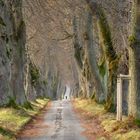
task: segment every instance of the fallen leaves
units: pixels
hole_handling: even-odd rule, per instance
[[[83,124],[84,129],[85,127],[85,132],[84,130],[83,135],[85,135],[91,140],[96,140],[98,139],[107,140],[111,139],[109,137],[109,135],[104,129],[101,124],[101,123],[97,114],[94,114],[91,112],[86,111],[79,108],[75,108],[74,106],[74,110],[78,115],[79,119],[80,119],[82,124]]]

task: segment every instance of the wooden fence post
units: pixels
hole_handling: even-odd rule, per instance
[[[117,80],[117,120],[121,121],[122,119],[122,80],[120,76]]]
[[[128,75],[124,75],[120,74],[117,80],[117,118],[115,118],[119,121],[123,120],[122,119],[122,93],[123,95],[122,87],[123,81],[124,79],[131,80],[131,77]],[[131,81],[130,82],[131,84]]]

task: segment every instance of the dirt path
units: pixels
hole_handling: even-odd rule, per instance
[[[52,102],[52,104],[49,110],[48,109],[47,113],[45,109],[42,113],[42,114],[35,118],[30,124],[26,126],[24,131],[22,133],[21,131],[20,137],[16,140],[87,140],[87,138],[82,135],[82,133],[84,130],[81,126],[79,120],[76,116],[72,108],[71,102],[63,100],[65,101],[56,101]]]

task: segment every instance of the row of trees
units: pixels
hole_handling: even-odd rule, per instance
[[[131,87],[129,91],[129,99],[128,103],[129,109],[129,115],[133,115],[135,117],[140,117],[140,99],[139,70],[140,64],[139,51],[139,26],[140,22],[139,11],[139,0],[134,0],[133,3],[127,0],[122,2],[111,0],[64,0],[52,0],[22,0],[7,1],[0,0],[0,20],[1,46],[1,60],[0,64],[1,68],[1,81],[4,82],[0,84],[1,90],[1,100],[8,102],[9,95],[10,96],[14,97],[19,104],[23,104],[29,96],[32,97],[34,93],[43,96],[56,96],[60,97],[65,88],[65,84],[69,84],[74,92],[73,96],[80,96],[84,98],[94,98],[99,103],[104,103],[107,111],[114,111],[116,107],[116,81],[118,73],[131,74]]]
[[[120,72],[124,74],[131,74],[131,82],[128,97],[128,114],[138,118],[140,117],[140,106],[139,102],[140,100],[139,69],[140,64],[139,53],[140,53],[139,46],[139,26],[140,22],[139,11],[139,1],[137,0],[132,3],[126,2],[113,3],[112,1],[108,2],[108,1],[104,2],[98,1],[86,0],[85,8],[86,10],[81,9],[83,16],[76,14],[73,20],[74,32],[75,34],[74,39],[75,57],[79,66],[80,88],[81,86],[80,95],[83,97],[89,97],[94,98],[99,103],[105,103],[106,110],[110,111],[114,111],[116,108],[116,96],[117,76]],[[115,20],[113,18],[119,19],[120,16],[122,16],[122,12],[126,13],[125,18],[120,20],[123,23],[119,23]],[[121,30],[113,28],[118,26],[118,23],[121,28]],[[108,6],[112,6],[111,11],[109,11]],[[119,4],[122,6],[120,10],[119,8]],[[125,29],[127,25],[129,28]],[[118,35],[122,38],[117,37]],[[81,21],[83,23],[81,26]]]
[[[73,0],[58,1],[54,0],[34,0],[28,1],[24,0],[24,13],[27,31],[27,41],[30,57],[40,68],[43,73],[41,75],[50,75],[50,71],[56,71],[53,73],[59,73],[59,81],[63,86],[67,83],[71,84],[73,89],[75,84],[77,90],[79,87],[79,92],[75,91],[75,96],[90,97],[95,98],[96,101],[100,103],[105,103],[105,108],[109,111],[115,110],[116,106],[116,81],[118,73],[131,74],[131,88],[129,91],[129,98],[128,102],[129,110],[129,114],[135,116],[140,116],[139,113],[139,91],[139,51],[139,1],[137,0],[131,2],[127,0],[122,2],[110,0]],[[74,57],[76,58],[77,66],[75,66]]]
[[[52,97],[56,96],[59,79],[59,75],[55,65],[50,62],[51,64],[45,63],[50,61],[49,54],[44,60],[44,56],[43,58],[41,53],[38,57],[37,55],[39,52],[39,39],[43,45],[42,46],[46,43],[43,39],[43,36],[38,35],[36,30],[37,26],[41,30],[37,22],[29,26],[28,23],[31,24],[29,21],[32,17],[31,12],[24,10],[29,8],[25,5],[25,1],[19,0],[14,0],[10,1],[6,0],[1,0],[0,3],[0,44],[1,42],[0,49],[0,82],[0,106],[15,106],[16,104],[28,106],[30,100],[34,100],[39,97],[48,97],[53,98]],[[44,55],[45,56],[51,50],[47,48],[46,49],[42,48],[42,49],[45,52]],[[32,42],[28,41],[33,39],[33,33],[39,37]],[[42,7],[39,7],[35,10],[38,10]],[[38,66],[45,67],[42,69]],[[29,10],[32,11],[32,6]],[[38,63],[36,62],[40,62],[40,66]],[[50,69],[47,69],[48,65]],[[46,75],[46,70],[47,72],[48,75]],[[34,47],[29,47],[31,45]],[[27,12],[27,15],[24,13]],[[33,53],[34,59],[32,56]],[[53,69],[53,72],[50,70]],[[31,16],[29,19],[29,15]],[[29,28],[29,33],[28,31]]]

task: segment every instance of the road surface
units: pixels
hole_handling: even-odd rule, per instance
[[[53,101],[51,106],[49,110],[45,113],[44,112],[43,117],[40,117],[41,121],[41,126],[39,122],[37,126],[35,121],[34,120],[34,124],[29,127],[25,130],[26,132],[23,131],[23,136],[21,132],[21,134],[20,138],[17,139],[20,140],[87,140],[87,138],[81,134],[85,130],[81,127],[80,123],[73,110],[70,101],[65,100],[61,101]],[[46,126],[48,127],[45,127]]]

